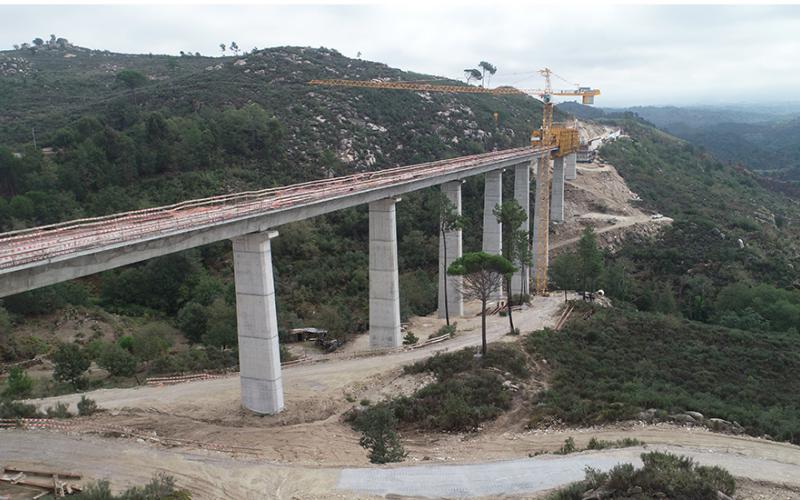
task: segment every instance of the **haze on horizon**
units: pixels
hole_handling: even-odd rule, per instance
[[[220,56],[219,44],[234,41],[244,50],[286,45],[335,48],[348,57],[360,57],[410,71],[463,79],[463,70],[485,59],[499,68],[490,85],[512,85],[522,88],[537,88],[543,84],[536,70],[547,65],[568,81],[554,80],[554,88],[575,83],[601,88],[598,106],[681,105],[791,101],[800,85],[800,66],[795,62],[800,50],[800,6],[567,6],[544,9],[519,3],[493,5],[444,5],[417,4],[360,5],[118,6],[85,5],[75,6],[0,6],[0,49],[54,33],[80,46],[117,52],[178,54],[180,50]]]

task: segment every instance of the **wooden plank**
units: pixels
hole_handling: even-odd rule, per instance
[[[52,471],[30,470],[7,466],[3,468],[6,472],[23,473],[45,476],[51,476],[56,475],[62,478],[76,479],[80,479],[83,477],[79,474],[66,472]]]

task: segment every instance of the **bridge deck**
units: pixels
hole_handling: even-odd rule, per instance
[[[75,255],[138,242],[146,239],[161,238],[202,228],[269,214],[290,208],[338,199],[381,188],[409,184],[409,191],[416,189],[417,181],[462,172],[467,176],[477,168],[498,163],[518,160],[522,162],[547,151],[524,147],[507,150],[321,180],[287,186],[187,201],[172,205],[88,219],[84,219],[0,234],[0,275]]]

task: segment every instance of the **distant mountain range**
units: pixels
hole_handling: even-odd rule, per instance
[[[558,105],[560,110],[583,119],[598,119],[619,117],[627,113],[632,113],[663,130],[691,142],[704,147],[721,160],[741,165],[765,175],[785,180],[800,181],[800,103],[762,104],[744,104],[684,107],[666,106],[640,106],[625,108],[598,108],[586,106],[573,102]]]

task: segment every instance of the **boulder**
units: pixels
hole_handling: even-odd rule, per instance
[[[732,423],[726,420],[718,418],[709,418],[706,422],[708,427],[713,431],[724,432],[731,432],[733,427]]]
[[[697,421],[699,422],[703,422],[704,421],[704,417],[701,413],[694,411],[686,411],[685,413],[693,418]]]
[[[697,422],[693,417],[685,413],[678,414],[674,414],[667,416],[672,420],[676,422],[690,424],[696,424]]]

